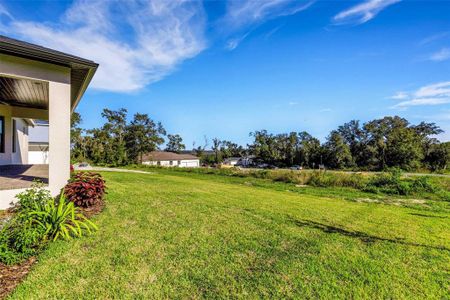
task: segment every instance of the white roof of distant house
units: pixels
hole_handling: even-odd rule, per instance
[[[143,155],[143,161],[161,161],[182,160],[197,160],[200,159],[196,156],[189,154],[179,154],[171,152],[163,151],[154,151]]]

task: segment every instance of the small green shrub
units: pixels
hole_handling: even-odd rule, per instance
[[[21,212],[29,210],[34,208],[36,204],[42,204],[47,202],[51,200],[52,198],[49,190],[45,189],[43,184],[39,182],[34,182],[31,188],[26,189],[25,191],[15,196],[18,200],[14,208],[15,211]]]
[[[31,256],[38,254],[41,249],[50,241],[62,238],[67,239],[74,237],[80,237],[86,232],[90,233],[97,229],[96,225],[79,213],[72,202],[67,202],[63,195],[56,201],[41,187],[33,187],[20,195],[19,202],[14,217],[4,224],[0,231],[0,262],[7,264],[15,264]]]
[[[56,240],[60,238],[69,239],[73,236],[77,237],[81,237],[84,231],[91,233],[92,231],[97,229],[96,225],[81,214],[77,212],[73,202],[67,202],[63,194],[61,195],[58,202],[52,201],[48,201],[47,203],[36,205],[34,209],[27,212],[24,217],[27,221],[34,225],[41,230],[43,230],[47,239]]]

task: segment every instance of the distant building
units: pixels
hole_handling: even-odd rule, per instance
[[[179,154],[171,152],[159,151],[154,151],[144,155],[142,160],[142,164],[149,165],[171,167],[200,167],[200,162],[199,158],[193,155],[189,154]]]
[[[48,164],[49,144],[49,126],[48,121],[35,120],[34,127],[29,127],[28,159],[28,164]]]
[[[237,165],[241,160],[241,158],[239,157],[232,157],[228,158],[224,159],[224,160],[222,164],[230,166],[234,166],[233,167]]]

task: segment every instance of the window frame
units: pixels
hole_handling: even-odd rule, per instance
[[[5,118],[4,116],[0,116],[0,126],[1,130],[0,135],[0,153],[5,153]]]
[[[16,153],[17,148],[16,150],[17,134],[17,121],[14,119],[12,119],[12,153]]]

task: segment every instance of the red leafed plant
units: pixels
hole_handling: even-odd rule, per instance
[[[105,181],[100,174],[91,172],[80,172],[72,175],[70,179],[68,184],[64,187],[64,193],[67,199],[72,202],[77,206],[82,207],[89,207],[99,203],[103,200],[103,197],[106,192],[106,188]]]

